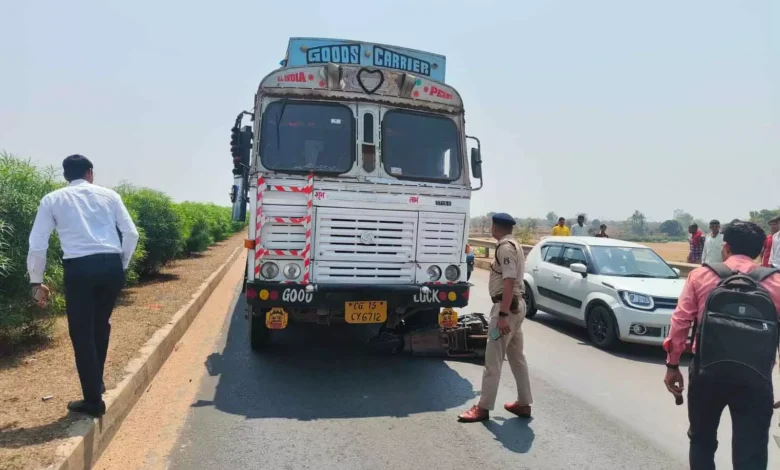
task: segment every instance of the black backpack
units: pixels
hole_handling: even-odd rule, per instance
[[[772,371],[780,342],[780,325],[776,307],[768,291],[759,284],[769,276],[780,272],[774,268],[758,268],[745,275],[734,271],[722,263],[705,266],[717,274],[722,280],[708,296],[701,324],[697,330],[698,337],[695,361],[696,373],[715,381],[757,387],[771,384]]]

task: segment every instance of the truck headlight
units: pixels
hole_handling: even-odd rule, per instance
[[[438,281],[441,277],[442,273],[440,268],[439,267],[435,265],[431,265],[427,270],[428,278],[429,276],[429,281],[434,281],[432,282]]]
[[[457,266],[453,265],[449,265],[445,270],[445,278],[449,281],[455,281],[459,279],[460,277],[460,270]]]
[[[652,310],[654,307],[654,302],[652,297],[647,295],[632,292],[628,291],[620,291],[620,297],[625,305],[629,306],[629,307],[641,310]]]
[[[283,273],[286,278],[292,280],[297,279],[301,273],[301,269],[299,265],[295,263],[291,263],[284,266]]]
[[[279,273],[279,268],[277,264],[272,262],[266,262],[262,264],[260,272],[261,276],[266,279],[272,279],[277,277]]]

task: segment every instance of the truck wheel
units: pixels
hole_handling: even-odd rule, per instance
[[[270,332],[265,324],[264,317],[257,316],[249,312],[248,319],[248,329],[250,346],[253,351],[260,351],[268,347],[270,343]]]

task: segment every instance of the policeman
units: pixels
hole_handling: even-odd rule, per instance
[[[512,234],[515,221],[508,213],[498,213],[493,216],[492,235],[498,241],[494,261],[491,267],[488,289],[493,302],[490,316],[488,340],[485,355],[485,368],[483,373],[481,397],[479,403],[458,417],[461,422],[477,422],[489,419],[489,411],[494,409],[503,361],[507,358],[516,382],[518,396],[517,401],[503,406],[506,410],[518,416],[526,418],[530,417],[532,400],[527,363],[523,351],[523,336],[521,327],[525,316],[525,304],[522,298],[523,292],[524,255],[522,249]]]

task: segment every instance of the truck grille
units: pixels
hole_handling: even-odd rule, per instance
[[[319,261],[323,260],[361,262],[394,262],[407,263],[413,260],[415,249],[415,238],[417,222],[417,214],[413,212],[387,211],[365,211],[356,209],[318,208],[316,217],[314,258]]]
[[[456,263],[461,260],[465,216],[461,214],[431,213],[420,213],[420,229],[417,250],[417,262],[451,262]]]
[[[401,264],[397,263],[352,263],[324,261],[315,261],[313,267],[313,278],[317,282],[365,284],[384,283],[413,283],[414,277],[414,265],[410,263]]]

